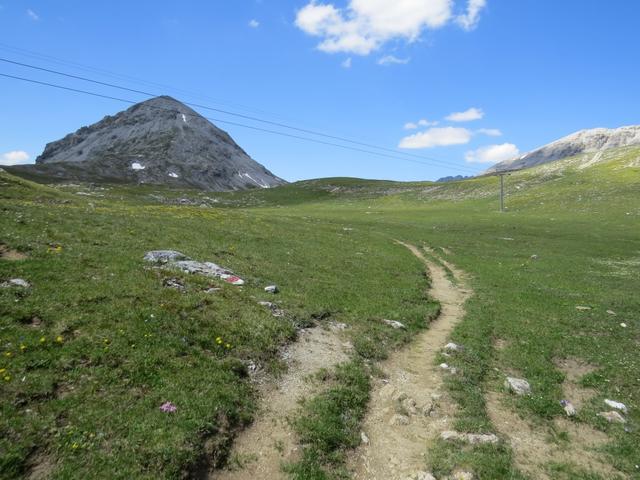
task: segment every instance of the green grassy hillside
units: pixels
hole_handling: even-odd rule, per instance
[[[31,282],[31,289],[0,288],[1,405],[0,430],[0,471],[3,478],[19,478],[43,470],[55,478],[175,478],[187,475],[203,462],[204,442],[215,445],[216,459],[223,459],[235,432],[252,419],[257,401],[247,367],[252,361],[275,373],[281,368],[278,347],[294,339],[297,326],[338,321],[353,326],[347,333],[355,347],[354,360],[333,381],[346,393],[312,401],[300,417],[301,433],[314,431],[300,464],[291,468],[296,478],[331,478],[341,475],[344,450],[355,444],[357,422],[332,418],[331,402],[337,401],[357,419],[362,415],[371,360],[382,358],[424,326],[424,318],[435,315],[438,306],[425,300],[426,281],[420,264],[392,240],[399,239],[438,248],[444,257],[469,273],[475,293],[453,338],[468,349],[453,361],[464,373],[448,383],[458,405],[457,427],[466,431],[491,431],[483,394],[499,390],[505,372],[516,372],[531,381],[533,396],[513,400],[513,407],[524,417],[544,424],[561,415],[563,374],[555,366],[558,358],[577,357],[597,368],[581,381],[597,393],[575,420],[609,434],[608,459],[623,475],[636,478],[640,461],[640,377],[640,299],[640,148],[608,152],[608,157],[585,169],[571,160],[517,173],[507,178],[507,213],[498,213],[498,181],[494,176],[444,184],[329,179],[301,182],[272,190],[226,193],[173,190],[150,186],[40,186],[0,172],[0,244],[28,255],[21,261],[0,260],[0,282],[17,276]],[[508,446],[463,449],[437,444],[428,456],[435,473],[443,474],[463,464],[483,478],[521,478]],[[170,249],[227,266],[248,281],[244,288],[150,268],[141,260],[146,250]],[[629,407],[628,426],[607,423],[597,416],[604,398],[615,398]],[[271,316],[257,301],[273,299],[262,288],[274,282],[282,288],[275,301],[290,314],[286,320]],[[574,465],[548,465],[555,478],[590,478]],[[380,318],[397,319],[410,326],[405,332],[382,327]],[[185,293],[163,287],[165,279],[176,277],[186,285]],[[179,407],[174,415],[161,412],[159,406],[169,400]],[[218,293],[204,293],[211,286],[222,287]],[[497,339],[507,347],[495,349]]]

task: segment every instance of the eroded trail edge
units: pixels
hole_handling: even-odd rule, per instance
[[[261,389],[261,405],[255,421],[235,439],[228,469],[210,472],[209,479],[235,480],[282,479],[287,478],[281,469],[283,463],[294,461],[299,454],[297,438],[288,421],[298,409],[300,400],[318,394],[318,388],[308,378],[323,368],[329,369],[348,360],[351,345],[343,340],[337,332],[316,327],[299,331],[299,339],[287,347],[282,355],[288,366],[287,372],[276,382],[263,385]]]
[[[415,338],[412,343],[379,365],[386,376],[374,382],[368,413],[363,423],[363,442],[350,458],[350,469],[353,473],[353,478],[361,480],[386,479],[390,480],[412,478],[425,471],[428,444],[449,428],[454,411],[453,403],[448,400],[443,385],[443,376],[447,374],[447,370],[435,364],[438,353],[443,349],[453,328],[464,317],[464,303],[472,293],[466,286],[466,275],[454,266],[439,259],[437,263],[428,259],[419,248],[413,245],[397,242],[407,248],[426,265],[431,281],[428,295],[441,303],[441,312],[437,319],[431,322],[429,328]],[[455,284],[449,279],[446,268],[453,273]]]

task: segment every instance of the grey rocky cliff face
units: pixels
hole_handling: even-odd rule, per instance
[[[484,173],[492,173],[503,170],[518,170],[528,168],[585,153],[595,153],[613,148],[629,146],[640,145],[640,126],[628,126],[615,129],[599,128],[579,131],[526,154],[520,157],[499,163],[489,169]]]
[[[170,97],[162,96],[139,103],[113,116],[108,116],[93,125],[82,128],[58,141],[47,144],[44,151],[36,160],[35,170],[49,174],[54,177],[75,180],[102,181],[113,181],[188,186],[217,191],[272,187],[286,183],[254,160],[234,142],[232,138],[189,107]]]

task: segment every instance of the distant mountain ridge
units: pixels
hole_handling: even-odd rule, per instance
[[[47,144],[43,152],[36,160],[36,165],[13,167],[8,169],[14,173],[29,173],[49,176],[58,179],[86,181],[107,181],[188,186],[217,191],[272,187],[286,183],[254,160],[227,134],[189,107],[168,96],[159,96],[137,104],[113,116],[107,116],[95,124],[81,128],[57,141]]]
[[[598,128],[580,131],[569,135],[519,157],[499,163],[488,169],[485,173],[493,173],[505,170],[520,170],[585,153],[595,153],[614,148],[636,145],[640,145],[640,126],[626,126],[614,129]]]

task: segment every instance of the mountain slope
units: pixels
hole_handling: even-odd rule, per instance
[[[628,126],[615,129],[598,128],[580,131],[560,139],[517,158],[498,163],[484,173],[491,173],[503,170],[519,170],[578,155],[584,153],[596,153],[615,148],[636,145],[640,145],[640,126]]]
[[[33,166],[12,167],[8,170],[18,174],[43,175],[60,179],[165,184],[180,186],[188,186],[217,191],[272,187],[286,183],[253,159],[234,142],[232,138],[189,107],[168,96],[161,96],[137,104],[113,116],[107,116],[102,120],[88,127],[83,127],[59,140],[48,144]]]

